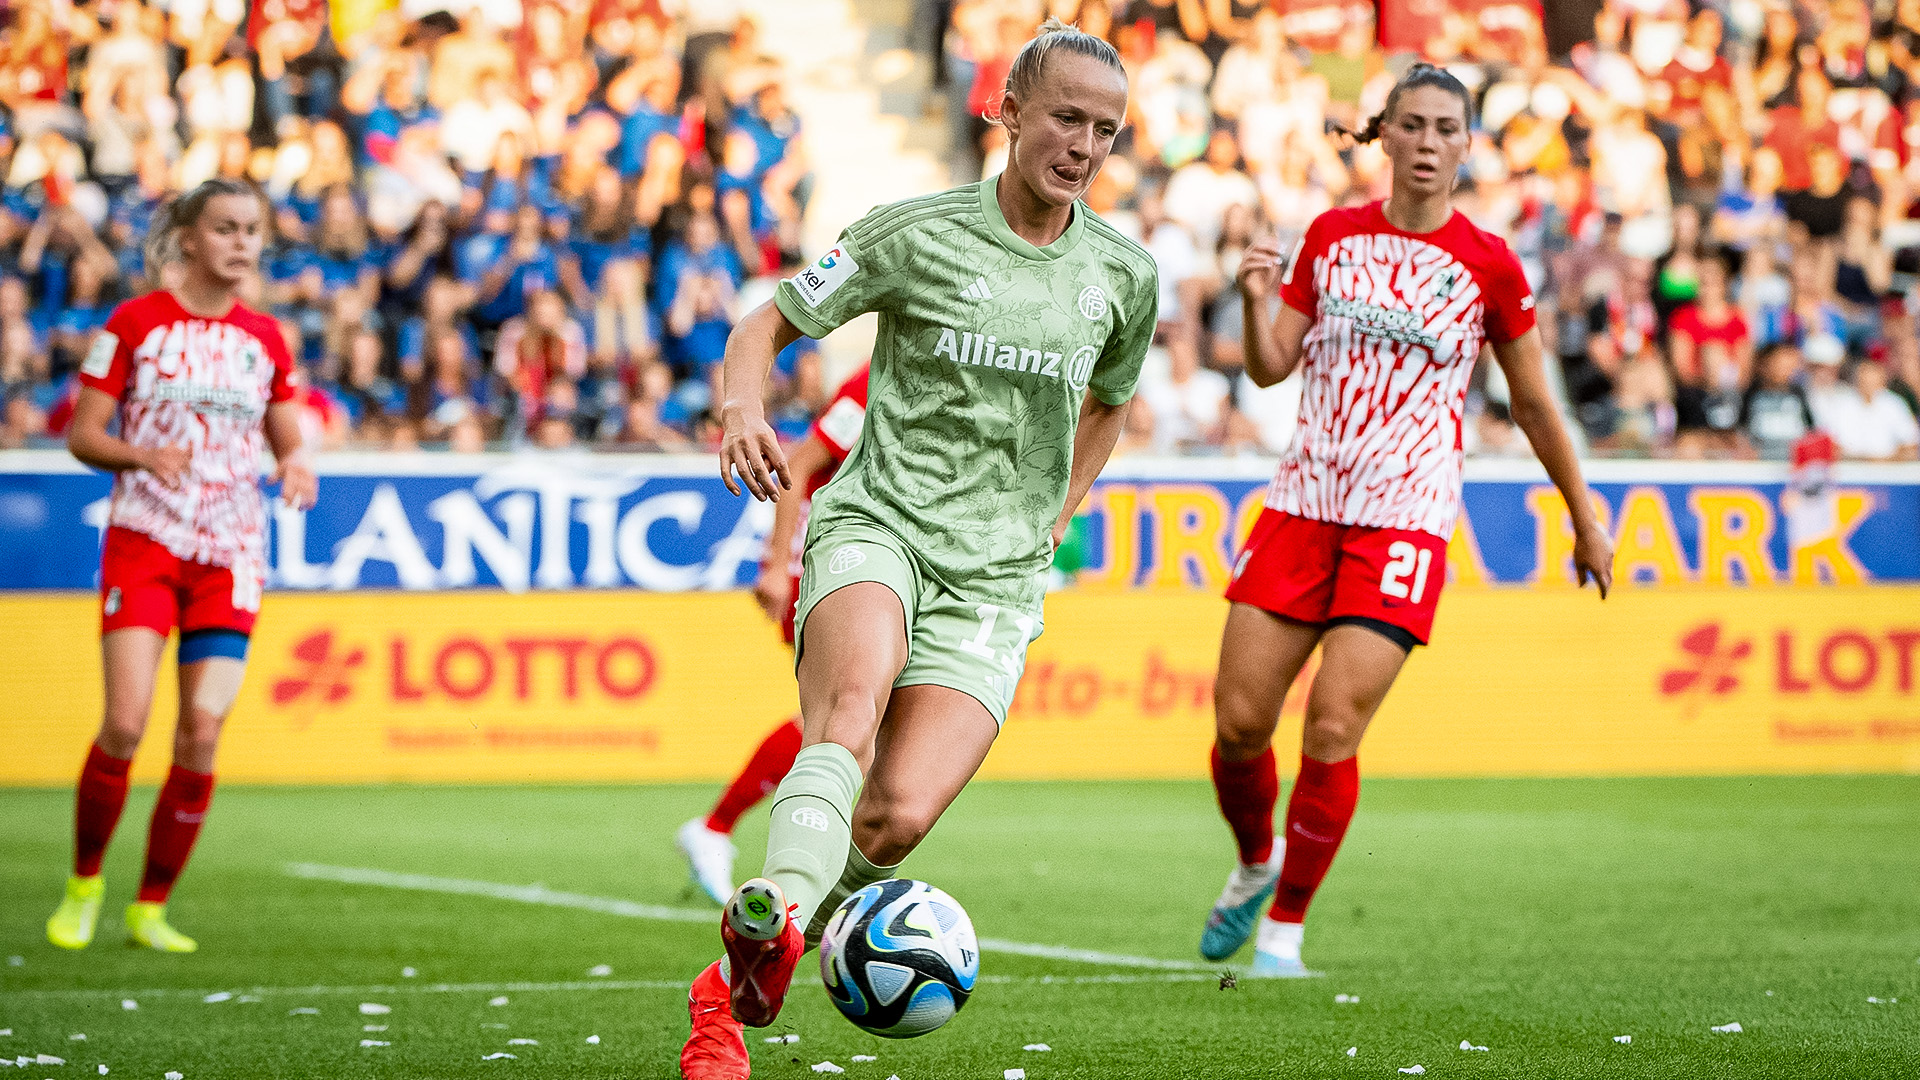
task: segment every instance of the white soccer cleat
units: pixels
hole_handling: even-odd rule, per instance
[[[1312,978],[1322,974],[1307,969],[1300,958],[1303,939],[1303,925],[1298,923],[1283,923],[1270,918],[1263,918],[1257,931],[1254,963],[1248,974],[1249,978]]]
[[[676,833],[676,845],[688,861],[692,878],[699,888],[717,904],[724,906],[733,895],[732,871],[737,849],[727,835],[708,828],[703,818],[696,818],[684,824]]]

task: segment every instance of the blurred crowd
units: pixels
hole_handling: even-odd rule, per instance
[[[22,0],[0,9],[0,446],[56,441],[72,405],[75,371],[114,303],[152,287],[139,242],[164,199],[211,176],[250,177],[272,202],[274,226],[255,302],[274,313],[305,372],[308,436],[324,448],[540,446],[678,450],[711,444],[717,364],[733,321],[795,268],[812,175],[782,69],[735,0]],[[1851,458],[1915,458],[1920,377],[1920,160],[1920,0],[1584,0],[1543,10],[1526,0],[915,0],[915,21],[950,136],[955,183],[999,171],[1006,143],[992,117],[1012,56],[1049,14],[1112,40],[1131,74],[1130,122],[1087,201],[1152,251],[1161,271],[1160,328],[1124,448],[1154,453],[1275,453],[1292,435],[1298,386],[1256,389],[1240,373],[1239,253],[1266,232],[1289,244],[1321,210],[1386,193],[1384,155],[1343,135],[1379,110],[1397,72],[1417,57],[1448,65],[1479,97],[1473,146],[1457,202],[1470,218],[1510,238],[1540,298],[1541,328],[1570,412],[1595,453],[1777,458],[1804,432],[1825,428]],[[828,394],[818,353],[805,338],[781,355],[770,416],[796,437]],[[1473,380],[1465,444],[1476,455],[1525,454],[1498,371],[1485,364]]]
[[[1322,210],[1385,196],[1391,176],[1382,152],[1344,136],[1380,110],[1397,74],[1417,58],[1447,66],[1478,96],[1472,147],[1456,203],[1475,223],[1508,237],[1538,294],[1541,329],[1570,411],[1595,454],[1781,458],[1801,435],[1824,428],[1853,459],[1914,459],[1920,449],[1915,392],[1920,389],[1920,219],[1920,146],[1920,2],[1907,0],[1619,0],[1539,6],[1526,0],[1383,0],[1378,5],[1342,0],[928,0],[949,25],[939,57],[958,174],[994,173],[1004,159],[1004,133],[979,117],[993,108],[1013,54],[1039,18],[1053,15],[1112,41],[1131,75],[1130,121],[1088,202],[1140,239],[1160,265],[1162,323],[1125,442],[1133,450],[1197,453],[1280,452],[1293,431],[1298,383],[1260,391],[1241,374],[1241,304],[1233,283],[1241,252],[1264,232],[1289,245]],[[1526,442],[1508,420],[1504,379],[1486,362],[1474,377],[1464,440],[1470,454],[1527,454]]]
[[[15,0],[0,38],[0,384],[0,446],[58,439],[75,395],[74,373],[115,303],[155,286],[140,243],[163,201],[211,176],[251,179],[271,202],[273,227],[252,303],[274,313],[307,379],[301,402],[310,440],[325,448],[522,445],[677,449],[708,439],[713,378],[734,313],[764,296],[794,258],[811,175],[780,67],[761,47],[757,25],[727,0],[385,0]],[[811,341],[782,354],[772,414],[782,431],[797,436],[826,394]]]

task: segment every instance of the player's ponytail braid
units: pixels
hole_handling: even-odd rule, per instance
[[[1461,100],[1466,123],[1471,126],[1474,115],[1474,105],[1471,92],[1457,77],[1443,68],[1424,62],[1419,62],[1412,65],[1391,90],[1382,111],[1372,117],[1358,132],[1352,131],[1335,121],[1327,121],[1329,129],[1346,134],[1357,144],[1371,143],[1380,137],[1384,123],[1394,112],[1400,98],[1405,91],[1423,86],[1441,89],[1453,94]]]
[[[157,214],[143,249],[149,280],[157,280],[157,273],[167,264],[180,259],[179,232],[197,223],[206,206],[213,198],[226,195],[258,196],[257,190],[245,182],[221,178],[213,178],[203,182],[192,190],[166,203]]]
[[[1024,100],[1030,95],[1042,76],[1049,58],[1057,51],[1088,57],[1124,74],[1124,69],[1117,50],[1107,41],[1051,16],[1042,23],[1036,36],[1024,44],[1010,66],[1001,96]],[[990,108],[988,119],[997,120],[998,108]]]

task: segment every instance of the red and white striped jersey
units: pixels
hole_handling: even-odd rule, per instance
[[[290,400],[295,394],[297,375],[277,324],[271,317],[238,304],[218,319],[195,316],[166,291],[157,291],[117,306],[81,367],[80,382],[119,399],[120,437],[137,447],[188,446],[192,464],[179,489],[169,489],[150,473],[132,469],[117,476],[110,504],[109,523],[147,535],[180,558],[221,566],[266,565],[266,516],[259,484],[263,446],[262,425],[268,403]]]
[[[1510,342],[1534,326],[1533,298],[1518,261],[1500,238],[1480,229],[1457,211],[1439,230],[1417,235],[1394,228],[1377,203],[1325,212],[1312,223],[1296,251],[1279,291],[1285,303],[1315,320],[1304,342],[1302,399],[1297,431],[1269,489],[1265,505],[1296,516],[1333,523],[1421,531],[1450,538],[1461,501],[1463,409],[1469,379],[1483,344]]]

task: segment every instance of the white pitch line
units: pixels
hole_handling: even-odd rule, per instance
[[[430,983],[395,985],[253,987],[245,988],[45,989],[0,992],[0,1001],[55,998],[79,999],[96,997],[146,999],[173,997],[200,998],[219,991],[241,995],[292,997],[342,996],[373,997],[413,994],[477,994],[659,990],[686,991],[688,982],[672,980],[625,980],[597,979],[553,982],[518,982]],[[978,981],[992,984],[1087,985],[1206,982],[1218,977],[1206,972],[1170,972],[1155,974],[1117,974],[1068,976],[1025,976],[985,975]]]
[[[309,863],[290,863],[284,868],[289,875],[306,879],[416,891],[477,896],[530,904],[593,911],[617,916],[659,921],[713,923],[718,913],[709,909],[676,908],[550,889],[542,885],[519,886],[478,880]],[[981,938],[978,943],[983,951],[1119,967],[1194,972],[1212,970],[1200,964],[1067,947]]]

